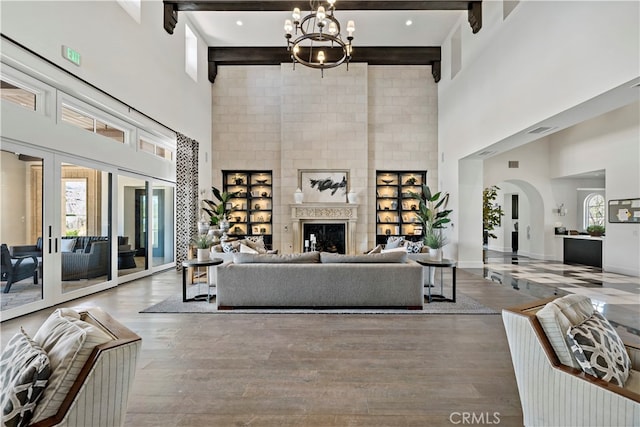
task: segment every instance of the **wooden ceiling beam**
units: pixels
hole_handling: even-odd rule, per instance
[[[431,65],[433,78],[437,83],[440,79],[441,47],[359,47],[354,48],[352,63],[364,62],[370,65]],[[292,62],[290,55],[285,47],[209,47],[208,53],[209,69],[209,80],[214,83],[218,66],[231,65],[278,65]]]
[[[179,11],[287,11],[299,6],[305,1],[297,0],[250,0],[240,1],[218,0],[164,0],[164,29],[172,35],[177,22]],[[482,25],[482,1],[456,0],[340,0],[338,6],[340,10],[424,10],[468,10],[468,19],[474,33],[478,32]]]

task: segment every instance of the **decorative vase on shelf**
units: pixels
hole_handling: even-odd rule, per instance
[[[222,233],[217,225],[215,226],[210,226],[207,234],[210,238],[213,244],[215,245],[220,243],[220,237]]]
[[[357,203],[357,194],[355,191],[351,190],[347,195],[348,203],[353,204]]]
[[[296,188],[298,189],[294,192],[294,200],[296,204],[300,204],[303,202],[304,196],[304,195],[301,189],[300,188]]]
[[[200,261],[205,261],[210,259],[210,248],[197,248],[197,260]]]
[[[228,220],[224,219],[219,222],[219,226],[222,233],[222,235],[220,238],[221,241],[226,241],[228,238],[227,232],[229,231],[230,224]]]
[[[199,221],[197,225],[198,233],[201,234],[205,234],[208,232],[209,228],[209,224],[205,221]]]

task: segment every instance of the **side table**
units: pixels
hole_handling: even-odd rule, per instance
[[[219,258],[209,259],[210,260],[199,261],[196,259],[187,260],[182,262],[182,282],[183,298],[183,302],[197,301],[201,301],[205,300],[210,303],[210,298],[209,285],[208,280],[206,284],[207,288],[207,293],[194,296],[193,298],[187,299],[186,285],[187,283],[187,272],[189,268],[199,269],[204,267],[205,269],[213,266],[217,266],[225,262]]]
[[[423,259],[416,259],[416,262],[424,267],[433,268],[440,268],[440,295],[432,295],[431,290],[431,286],[428,287],[428,301],[432,303],[432,300],[451,302],[456,303],[456,261],[447,259],[437,260],[432,260],[425,258]],[[443,291],[443,272],[444,268],[452,268],[452,298],[445,298]]]

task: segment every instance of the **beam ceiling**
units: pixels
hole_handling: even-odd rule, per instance
[[[164,28],[171,35],[177,23],[179,11],[288,11],[300,5],[300,0],[251,0],[239,1],[217,0],[164,0]],[[482,28],[482,1],[453,0],[340,0],[340,10],[468,10],[468,17],[473,33],[477,33]],[[372,65],[431,65],[433,77],[437,83],[440,79],[440,47],[356,47],[357,53],[351,62],[366,62]],[[237,47],[231,48],[209,47],[209,80],[213,83],[217,74],[217,65],[278,65],[284,62],[291,62],[290,55],[284,47]]]

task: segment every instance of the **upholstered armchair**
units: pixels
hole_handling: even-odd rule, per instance
[[[62,252],[62,279],[63,281],[95,278],[101,276],[108,274],[109,269],[108,264],[110,248],[109,241],[93,241],[88,252],[81,251],[79,252]]]
[[[565,338],[567,332],[583,325],[594,316],[595,311],[588,297],[573,294],[562,298],[553,298],[503,310],[502,315],[510,350],[523,411],[524,425],[531,426],[637,426],[640,419],[640,355],[640,349],[626,345],[631,364],[630,374],[623,386],[585,373],[575,356],[575,344],[570,346]]]
[[[32,337],[22,329],[8,341],[1,358],[3,374],[2,402],[11,402],[3,408],[2,425],[30,425],[39,427],[60,426],[120,426],[124,424],[129,394],[132,387],[141,346],[141,338],[101,309],[94,307],[84,310],[64,308],[55,310]]]
[[[38,274],[37,270],[38,266],[38,261],[37,257],[33,255],[12,257],[6,244],[2,244],[0,247],[1,253],[1,273],[2,281],[7,281],[3,292],[8,293],[13,283],[17,282],[26,278],[33,277],[33,283],[38,285]]]
[[[33,255],[37,257],[42,257],[43,251],[43,242],[42,237],[38,237],[35,245],[17,245],[9,247],[9,249],[11,256],[16,257],[22,256]]]

